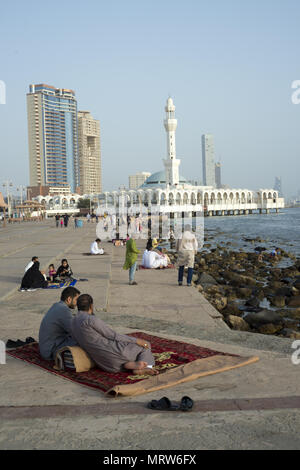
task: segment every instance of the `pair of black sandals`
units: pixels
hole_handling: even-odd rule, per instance
[[[194,403],[192,399],[187,396],[182,397],[182,398],[180,403],[175,403],[170,401],[168,397],[163,397],[159,400],[153,400],[149,402],[147,406],[149,409],[162,411],[191,411],[193,407]]]
[[[16,341],[11,340],[9,339],[6,344],[6,348],[9,349],[11,349],[26,345],[27,344],[34,342],[36,342],[36,340],[35,339],[31,337],[27,337],[25,341],[25,342],[19,339]]]

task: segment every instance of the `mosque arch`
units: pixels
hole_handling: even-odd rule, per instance
[[[181,194],[178,192],[177,191],[176,198],[176,203],[177,205],[181,205]]]
[[[196,196],[195,192],[192,192],[191,194],[190,201],[192,205],[196,205],[197,201],[196,200]]]
[[[168,201],[169,205],[174,205],[174,197],[173,192],[170,192],[168,196]]]

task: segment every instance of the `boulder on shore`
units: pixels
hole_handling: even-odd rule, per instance
[[[289,307],[300,307],[300,295],[292,297],[289,301],[288,304]]]
[[[239,317],[233,315],[229,315],[226,319],[226,320],[228,324],[233,330],[246,331],[251,331],[251,329],[249,325],[246,321]]]
[[[271,323],[267,323],[269,324],[262,325],[258,327],[257,331],[262,334],[267,334],[272,335],[278,333],[281,329],[282,331],[282,326],[280,325],[275,325]]]
[[[275,312],[270,310],[265,309],[260,312],[256,313],[250,313],[244,318],[246,322],[250,324],[250,326],[254,327],[258,327],[262,325],[271,323],[276,325],[282,323],[282,317]]]
[[[285,302],[285,297],[281,296],[276,296],[272,297],[269,297],[268,300],[270,301],[271,305],[276,307],[280,308],[284,307],[286,303]]]
[[[215,279],[210,275],[204,272],[199,276],[198,283],[200,283],[202,286],[207,285],[217,285],[217,283]]]

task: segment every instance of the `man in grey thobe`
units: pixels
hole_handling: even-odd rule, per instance
[[[61,301],[56,303],[48,310],[41,323],[39,333],[39,347],[41,356],[45,359],[49,360],[53,360],[57,351],[61,348],[67,346],[74,346],[78,343],[72,338],[71,333],[72,311],[75,309],[80,292],[79,290],[73,287],[66,287],[61,294]]]
[[[93,300],[91,296],[87,294],[83,294],[77,299],[78,314],[72,319],[72,336],[77,341],[81,348],[85,350],[97,365],[102,369],[109,372],[117,372],[131,369],[134,373],[154,375],[158,373],[151,367],[156,364],[150,348],[150,343],[144,340],[115,332],[99,318],[93,315]]]

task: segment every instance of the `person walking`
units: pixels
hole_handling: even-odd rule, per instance
[[[129,268],[129,285],[137,285],[137,281],[136,283],[134,280],[137,264],[137,255],[141,252],[136,248],[136,243],[133,237],[132,237],[127,241],[126,246],[126,255],[125,262],[123,268],[123,269],[128,270]]]
[[[60,218],[59,214],[57,214],[55,215],[56,227],[59,227],[59,222]]]
[[[187,279],[187,286],[191,286],[195,256],[197,252],[198,247],[198,243],[196,238],[194,234],[192,233],[190,225],[186,225],[185,230],[183,234],[182,239],[177,240],[176,250],[178,254],[177,263],[178,268],[179,266],[178,277],[178,285],[182,287],[184,268],[186,267],[188,268]]]

